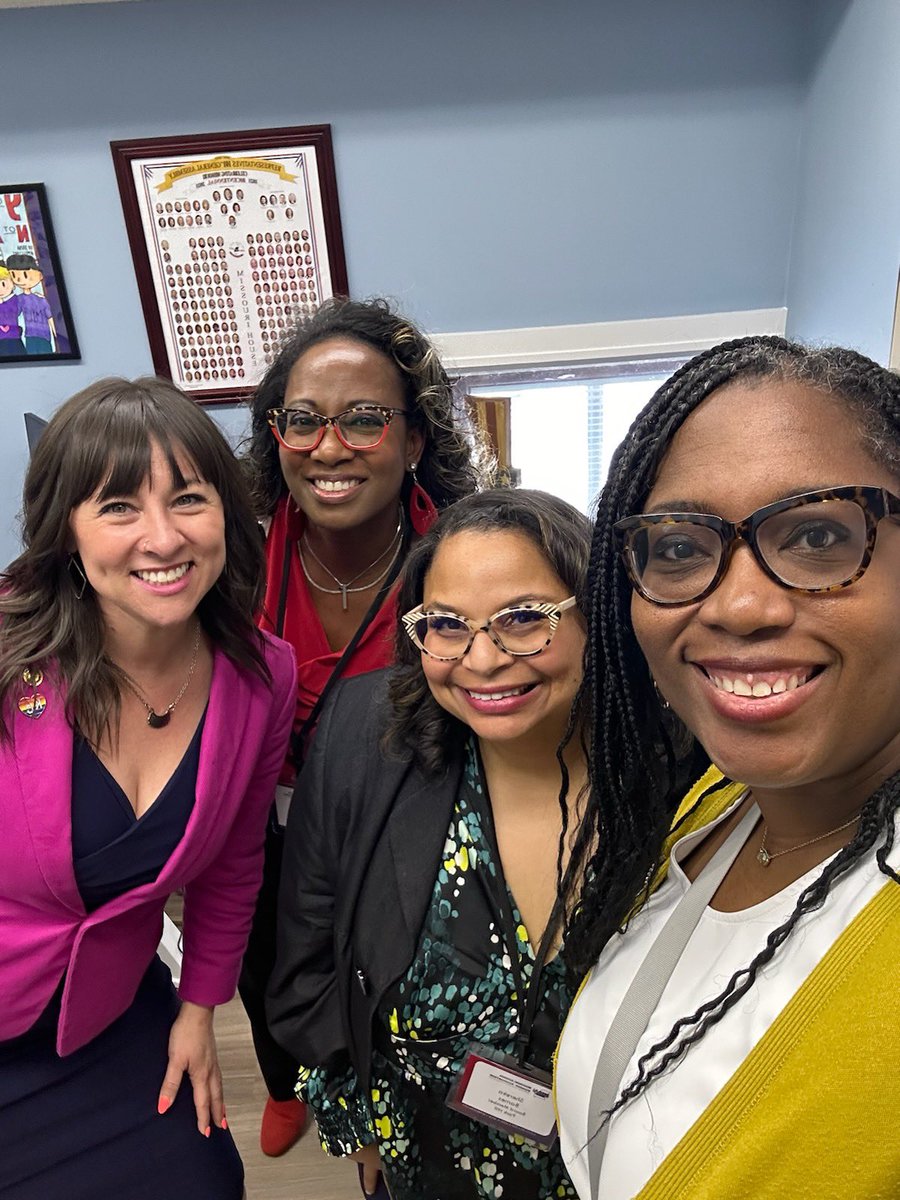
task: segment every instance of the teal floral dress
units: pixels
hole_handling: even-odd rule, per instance
[[[353,1072],[339,1078],[323,1069],[301,1072],[297,1093],[313,1106],[324,1150],[342,1156],[376,1140],[393,1200],[578,1200],[563,1166],[557,1146],[546,1152],[519,1137],[489,1128],[447,1107],[445,1102],[473,1043],[513,1054],[517,1030],[518,1006],[510,953],[517,955],[524,985],[531,979],[534,957],[528,934],[511,898],[517,936],[515,948],[506,947],[490,896],[502,874],[484,827],[487,798],[474,746],[470,744],[462,782],[444,848],[441,864],[413,963],[383,999],[376,1030],[370,1096],[364,1097]],[[547,1071],[571,997],[558,955],[543,968],[529,1061]]]

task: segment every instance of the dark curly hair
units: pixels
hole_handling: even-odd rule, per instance
[[[441,542],[460,532],[521,532],[532,540],[553,570],[577,598],[580,611],[585,612],[586,578],[591,532],[590,520],[566,502],[545,492],[525,489],[495,488],[465,498],[446,511],[413,550],[408,560],[398,601],[398,610],[402,615],[422,602],[425,579]],[[432,695],[421,666],[421,655],[398,622],[395,651],[396,665],[390,676],[389,697],[391,708],[385,740],[386,749],[411,757],[428,772],[440,773],[461,751],[469,729],[439,705]],[[572,729],[578,722],[573,716]]]
[[[278,447],[267,421],[267,411],[282,404],[289,374],[302,355],[313,346],[332,339],[351,339],[377,350],[396,366],[404,387],[410,426],[425,434],[425,443],[417,469],[418,481],[440,509],[491,482],[493,469],[491,457],[476,431],[455,406],[450,381],[431,342],[408,320],[394,311],[387,300],[380,298],[362,301],[337,296],[324,302],[313,314],[305,318],[287,336],[251,400],[251,436],[244,460],[258,516],[270,515],[287,488],[279,463]],[[409,474],[404,481],[402,496],[405,500],[413,481]]]
[[[92,588],[80,596],[69,566],[71,544],[70,513],[99,490],[103,496],[128,495],[139,489],[149,470],[153,442],[162,446],[177,486],[183,486],[177,454],[181,450],[202,479],[216,488],[224,508],[226,565],[217,582],[201,601],[197,612],[206,634],[238,665],[266,680],[270,679],[255,619],[263,591],[263,547],[239,465],[218,428],[206,414],[167,379],[107,379],[96,382],[61,405],[42,432],[26,475],[23,500],[23,552],[4,571],[0,585],[0,711],[19,685],[23,669],[52,662],[66,685],[68,715],[96,745],[109,725],[116,726],[125,676],[105,654],[103,619]],[[0,737],[9,737],[8,722],[0,717]]]
[[[589,706],[588,733],[591,798],[573,850],[573,869],[581,868],[586,883],[566,925],[566,960],[574,979],[579,979],[593,966],[609,936],[622,927],[662,863],[662,848],[685,785],[709,764],[704,751],[664,710],[635,637],[631,617],[631,592],[612,529],[619,518],[641,512],[673,437],[688,416],[715,390],[735,380],[798,381],[845,402],[856,418],[862,439],[872,457],[900,477],[900,378],[854,351],[838,348],[810,348],[775,337],[750,337],[719,345],[691,359],[660,388],[636,420],[613,459],[609,477],[598,503],[589,571],[589,624],[583,692]],[[623,1089],[612,1112],[635,1097],[738,1002],[805,914],[821,907],[835,882],[875,846],[880,871],[900,883],[886,859],[893,845],[895,812],[900,804],[900,774],[875,789],[863,808],[855,836],[802,892],[790,917],[769,935],[757,958],[735,974],[719,995],[683,1019],[641,1059],[637,1077]]]

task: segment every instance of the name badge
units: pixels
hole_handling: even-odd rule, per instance
[[[275,804],[277,815],[277,821],[280,826],[286,826],[294,790],[292,786],[278,785],[275,790]]]
[[[533,1067],[520,1066],[516,1060],[506,1055],[487,1056],[483,1047],[470,1050],[447,1098],[448,1107],[495,1129],[518,1135],[544,1149],[549,1149],[556,1141],[557,1133],[550,1074]]]

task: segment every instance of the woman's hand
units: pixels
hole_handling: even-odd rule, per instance
[[[226,1129],[222,1079],[218,1063],[213,1024],[213,1009],[183,1001],[179,1014],[171,1028],[168,1049],[168,1066],[159,1095],[158,1110],[161,1114],[166,1112],[174,1101],[185,1072],[190,1078],[200,1133],[208,1137],[211,1131],[211,1123]]]
[[[363,1189],[367,1195],[374,1195],[378,1186],[381,1169],[381,1162],[377,1146],[374,1142],[347,1156],[362,1165],[362,1177]]]

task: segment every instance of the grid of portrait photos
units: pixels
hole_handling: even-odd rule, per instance
[[[285,332],[333,292],[313,150],[265,152],[265,156],[186,156],[176,161],[132,163],[145,232],[154,230],[149,247],[151,272],[173,379],[188,392],[253,386],[276,354]]]

